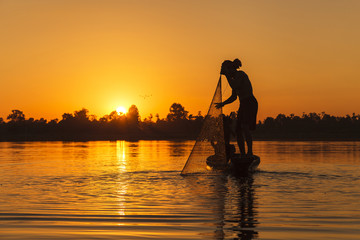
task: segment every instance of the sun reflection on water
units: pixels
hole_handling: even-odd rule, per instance
[[[126,171],[126,145],[125,141],[117,141],[116,144],[116,154],[118,161],[118,166],[121,173]]]
[[[119,173],[123,173],[126,172],[127,159],[126,158],[126,142],[124,141],[117,141],[116,144],[116,156],[118,161],[118,165]],[[125,210],[126,206],[125,201],[126,201],[125,196],[127,193],[127,187],[126,182],[118,182],[119,186],[117,192],[119,204],[119,208],[118,213],[121,216],[125,216]]]

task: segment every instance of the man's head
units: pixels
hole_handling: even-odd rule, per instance
[[[242,64],[240,60],[238,59],[233,60],[235,61],[226,60],[222,63],[221,70],[220,74],[225,74],[223,75],[231,74],[237,71],[238,68],[242,66]]]

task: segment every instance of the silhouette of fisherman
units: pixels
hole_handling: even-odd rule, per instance
[[[239,59],[233,60],[235,61],[225,60],[222,64],[220,73],[226,76],[228,82],[232,89],[232,95],[226,100],[220,103],[216,103],[216,107],[220,108],[227,104],[234,102],[238,97],[240,101],[240,106],[238,111],[237,120],[236,133],[237,137],[237,141],[240,151],[242,157],[247,156],[253,156],[252,141],[252,136],[250,130],[255,130],[256,126],[256,119],[258,108],[258,103],[256,99],[253,94],[253,91],[251,83],[246,73],[237,69],[243,65]],[[248,149],[247,154],[245,154],[245,147],[244,136]]]

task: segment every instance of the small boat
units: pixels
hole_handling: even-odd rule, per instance
[[[249,156],[243,156],[242,158],[240,154],[233,154],[230,158],[230,159],[227,163],[223,163],[223,161],[219,161],[220,156],[214,155],[209,156],[206,161],[207,167],[208,170],[221,171],[238,175],[247,175],[247,174],[255,172],[260,163],[260,157],[255,155]]]
[[[238,174],[244,174],[251,173],[255,172],[260,163],[260,157],[256,155],[241,157],[240,154],[234,154],[230,159],[229,167],[229,171]]]

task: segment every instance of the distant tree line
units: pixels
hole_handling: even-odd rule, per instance
[[[197,116],[190,115],[180,103],[173,103],[170,108],[166,118],[161,119],[157,113],[154,120],[152,113],[141,121],[138,109],[135,105],[131,106],[126,114],[119,113],[115,111],[98,119],[95,115],[90,115],[88,110],[84,108],[73,113],[64,113],[61,120],[55,119],[49,121],[43,118],[38,119],[30,118],[26,119],[24,113],[19,110],[14,110],[7,116],[6,120],[0,117],[0,141],[23,141],[46,140],[81,140],[109,140],[124,139],[128,140],[149,139],[195,139],[200,130],[203,118],[200,112]]]
[[[264,121],[257,124],[257,129],[254,134],[256,139],[262,139],[264,140],[269,139],[276,140],[274,139],[285,140],[360,140],[360,115],[353,114],[339,117],[330,115],[324,112],[320,113],[311,113],[307,114],[305,113],[301,116],[297,116],[293,114],[287,116],[283,114],[279,114],[276,118],[268,117]]]
[[[115,111],[98,119],[95,115],[90,115],[88,110],[84,108],[72,113],[64,113],[61,120],[55,119],[49,121],[43,118],[38,119],[30,118],[27,119],[22,111],[13,109],[6,119],[0,118],[0,141],[24,141],[47,140],[76,141],[99,140],[110,140],[123,139],[128,140],[151,139],[195,139],[199,133],[204,119],[200,112],[196,115],[189,114],[181,104],[177,103],[173,103],[170,107],[169,112],[166,117],[161,119],[157,113],[155,117],[151,114],[147,117],[141,120],[138,109],[135,105],[131,106],[126,114],[119,114]],[[259,121],[254,136],[254,140],[360,140],[360,115],[352,114],[352,116],[338,117],[332,116],[325,113],[305,113],[301,116],[279,114],[276,118],[268,117],[263,121]],[[236,119],[236,114],[234,113],[229,116]]]

